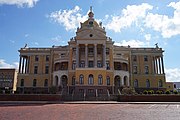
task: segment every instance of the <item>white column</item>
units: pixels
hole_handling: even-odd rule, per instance
[[[30,73],[29,67],[30,69],[29,65],[30,67],[30,56],[28,56],[28,64],[27,73]]]
[[[159,74],[161,74],[161,67],[160,58],[158,59],[159,63]]]
[[[88,65],[88,44],[85,44],[85,66],[87,69]]]
[[[152,65],[152,69],[153,67],[152,72],[153,74],[157,73],[155,71],[155,59],[153,55]]]
[[[158,70],[157,59],[155,57],[155,64],[156,74],[158,74]]]
[[[164,67],[163,56],[161,58],[162,69],[163,75],[164,73]]]
[[[97,44],[94,44],[94,67],[97,67]]]
[[[22,75],[24,72],[24,58],[23,56],[22,68]]]
[[[79,65],[79,44],[77,44],[76,49],[76,66],[78,69]]]
[[[28,58],[25,58],[25,75],[27,72],[27,70]]]
[[[19,66],[19,73],[21,73],[21,66],[22,62],[21,64],[22,57],[20,55]]]
[[[121,82],[121,86],[124,85],[124,76],[120,78]]]

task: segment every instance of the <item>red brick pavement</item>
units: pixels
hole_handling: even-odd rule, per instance
[[[180,118],[180,105],[176,104],[123,104],[44,104],[46,105],[40,104],[42,105],[31,105],[9,106],[0,106],[0,120],[179,120]]]

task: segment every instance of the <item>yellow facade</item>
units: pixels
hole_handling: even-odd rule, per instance
[[[105,28],[100,24],[99,24],[94,20],[92,10],[89,14],[89,18],[85,22],[81,24],[80,28],[77,28],[76,36],[70,39],[67,46],[52,46],[52,48],[27,48],[27,47],[19,49],[20,55],[20,62],[18,80],[18,92],[37,93],[41,92],[48,93],[52,87],[57,87],[56,91],[61,93],[76,94],[82,93],[87,94],[107,94],[108,91],[111,94],[118,94],[118,92],[122,86],[130,86],[135,88],[137,92],[141,92],[148,89],[159,90],[159,89],[166,90],[166,83],[164,70],[163,55],[163,50],[157,46],[153,48],[133,48],[129,46],[116,46],[110,37],[107,38]]]
[[[166,90],[170,91],[174,91],[174,83],[172,82],[166,82]]]

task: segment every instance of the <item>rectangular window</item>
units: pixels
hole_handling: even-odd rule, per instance
[[[47,55],[46,56],[46,61],[49,61],[49,57],[51,56]]]
[[[84,93],[84,89],[79,89],[80,94],[81,93]]]
[[[135,63],[137,60],[137,56],[135,55],[133,55],[132,58]]]
[[[75,77],[72,77],[72,85],[75,85]]]
[[[137,66],[133,66],[133,74],[137,74]]]
[[[65,57],[65,53],[61,53],[61,58]]]
[[[102,62],[100,61],[97,62],[97,67],[100,68],[102,67]]]
[[[38,66],[34,66],[34,74],[37,74],[38,72]]]
[[[110,77],[105,78],[107,79],[107,85],[110,85]]]
[[[39,56],[37,55],[35,55],[35,61],[39,61]]]
[[[144,61],[148,61],[148,56],[146,54],[144,57]]]
[[[85,47],[80,47],[80,53],[81,55],[85,55]]]
[[[94,89],[88,89],[88,93],[94,93]]]
[[[48,79],[45,79],[44,83],[44,87],[47,87],[48,85]]]
[[[149,72],[149,70],[148,66],[145,66],[145,74],[148,74]]]
[[[73,61],[72,68],[74,71],[76,67],[76,61]]]
[[[98,55],[102,54],[102,48],[98,47],[97,50],[97,54],[100,54]]]
[[[45,74],[49,74],[49,66],[46,66],[45,69]]]
[[[106,66],[107,68],[105,69],[110,70],[110,65],[109,61],[106,61]]]
[[[80,66],[82,68],[86,67],[85,66],[85,62],[83,61],[81,61]]]
[[[109,48],[106,48],[106,54],[109,55]]]
[[[24,79],[21,79],[21,83],[20,86],[23,87],[24,85]]]
[[[91,56],[93,56],[94,48],[90,46],[88,49],[88,54]]]
[[[103,89],[98,89],[98,93],[103,93]]]
[[[37,83],[37,80],[35,78],[33,81],[33,87],[36,87]]]
[[[93,61],[89,61],[89,67],[93,67],[94,65],[93,66]]]
[[[72,48],[73,52],[73,55],[76,55],[76,48]]]

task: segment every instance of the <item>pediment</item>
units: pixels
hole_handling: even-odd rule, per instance
[[[106,39],[106,36],[104,32],[97,30],[86,30],[78,32],[76,38],[79,39]]]

